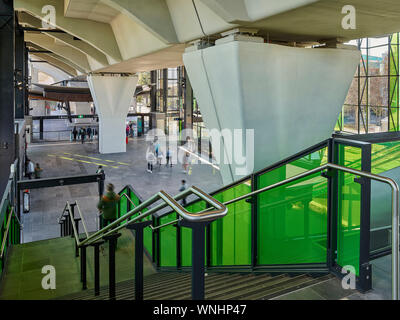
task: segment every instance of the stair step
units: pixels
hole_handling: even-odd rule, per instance
[[[301,275],[299,276],[291,277],[287,276],[279,280],[282,280],[275,283],[269,283],[267,286],[261,285],[254,288],[250,288],[234,295],[227,297],[226,296],[226,300],[240,300],[244,299],[247,300],[252,298],[249,297],[254,297],[253,300],[263,300],[267,299],[273,295],[283,291],[290,288],[293,288],[299,285],[306,283],[310,281],[310,277],[306,275]]]
[[[242,283],[238,285],[233,286],[227,290],[221,290],[220,292],[207,296],[207,299],[214,300],[227,300],[248,290],[252,290],[256,288],[264,286],[267,287],[272,284],[278,283],[282,281],[288,277],[284,274],[279,276],[271,277],[265,277],[258,275],[254,276],[253,280],[247,283]]]
[[[304,274],[292,277],[286,274],[272,276],[269,274],[250,274],[228,273],[211,273],[205,277],[205,299],[210,300],[265,300],[274,298],[279,296],[326,280],[333,276],[328,275],[317,278]],[[191,273],[173,273],[160,273],[149,275],[144,278],[144,300],[191,300]],[[94,290],[90,289],[80,293],[64,297],[63,300],[108,300],[109,296],[108,286],[102,286],[99,296],[94,296]],[[129,280],[116,284],[116,300],[135,300],[135,287],[134,280]]]
[[[162,300],[167,298],[171,300],[178,299],[183,295],[184,296],[191,293],[191,282],[188,283],[184,283],[186,284],[178,287],[180,288],[173,288],[175,294],[169,293],[164,290],[161,293],[157,292],[152,295],[146,295],[145,291],[145,298],[151,300]],[[227,283],[227,281],[234,281],[241,278],[241,275],[219,274],[215,274],[214,276],[210,275],[205,278],[205,291],[216,286],[220,286]]]

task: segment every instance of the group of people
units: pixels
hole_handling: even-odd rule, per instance
[[[41,177],[42,168],[41,168],[39,163],[36,163],[36,166],[28,157],[26,160],[26,176],[30,179],[32,179],[33,176],[36,179],[40,179]]]
[[[158,165],[160,169],[164,158],[163,152],[161,150],[157,135],[149,147],[148,147],[146,155],[147,165],[147,172],[152,173],[155,165]],[[189,166],[190,160],[190,152],[185,151],[183,155],[182,162],[183,173],[187,174],[188,173],[190,174]],[[172,151],[168,147],[165,156],[166,161],[165,166],[168,167],[173,167],[172,160]],[[190,138],[188,136],[187,141],[190,141]]]
[[[90,126],[87,128],[83,127],[79,128],[79,132],[75,125],[71,133],[71,140],[75,142],[76,142],[78,138],[80,140],[82,144],[85,142],[86,136],[89,141],[92,141],[94,136],[97,134],[96,128],[91,128]]]
[[[146,154],[147,166],[147,172],[152,173],[153,171],[154,166],[157,165],[161,167],[164,157],[162,150],[161,152],[160,144],[158,140],[158,137],[156,136],[151,144],[148,149]],[[167,167],[171,167],[173,166],[172,161],[172,152],[169,147],[168,149],[167,147],[166,156],[165,154],[166,162],[165,166]]]

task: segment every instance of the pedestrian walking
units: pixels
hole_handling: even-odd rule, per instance
[[[167,168],[169,164],[171,168],[172,166],[172,153],[170,149],[171,148],[168,148],[166,154],[166,166]]]
[[[88,137],[89,141],[92,141],[92,130],[90,126],[86,129],[86,133]]]
[[[183,169],[183,173],[185,173],[186,174],[188,170],[190,154],[189,152],[185,152],[184,156],[183,157],[182,163]]]
[[[183,192],[184,191],[188,188],[185,180],[181,180],[181,186],[179,190],[179,192]],[[186,199],[186,197],[182,199],[182,205],[184,208],[187,204]]]
[[[157,162],[157,158],[156,157],[152,151],[153,150],[148,150],[147,155],[146,153],[147,167],[147,172],[152,173],[153,169],[153,167],[156,163]]]
[[[85,128],[81,128],[80,131],[80,135],[81,143],[84,144],[84,143],[86,132]]]
[[[98,204],[97,207],[103,217],[104,225],[103,227],[106,226],[116,220],[117,216],[117,205],[120,199],[120,198],[114,191],[114,185],[110,183],[110,184],[107,185],[107,191],[106,195],[102,196],[101,199]]]
[[[96,172],[96,174],[100,174],[101,176],[101,178],[99,182],[99,193],[100,199],[103,195],[104,191],[105,172],[103,168],[101,164],[100,166],[99,164],[98,169]]]
[[[33,175],[35,171],[35,167],[33,162],[30,160],[28,160],[27,173],[28,178],[31,179],[32,179],[32,175]]]
[[[162,162],[163,160],[163,155],[162,151],[159,151],[157,157],[157,163],[160,170]]]
[[[73,132],[73,140],[75,143],[77,138],[78,132],[76,128],[76,126],[74,126],[73,130],[72,134]]]

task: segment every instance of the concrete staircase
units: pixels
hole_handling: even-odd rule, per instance
[[[268,300],[330,279],[334,276],[328,275],[317,277],[312,277],[306,274],[293,276],[283,274],[274,276],[267,274],[260,274],[217,273],[213,274],[207,274],[205,282],[206,300]],[[191,300],[191,273],[158,273],[144,277],[144,300]],[[100,296],[94,297],[94,290],[88,290],[75,294],[64,296],[60,300],[108,300],[108,286],[101,287]],[[128,280],[117,284],[116,289],[116,300],[135,300],[134,287],[134,280]]]

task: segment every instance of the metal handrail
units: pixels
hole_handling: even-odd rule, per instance
[[[59,223],[63,217],[65,212],[67,208],[67,202],[63,210],[61,215],[58,220],[59,220]]]
[[[23,230],[23,226],[18,218],[15,214],[14,206],[13,208],[12,206],[11,211],[7,222],[6,229],[6,230],[2,240],[2,244],[1,248],[0,259],[3,258],[5,247],[5,246],[7,239],[11,222],[12,216],[14,215],[19,225],[21,230]]]
[[[174,220],[159,226],[153,227],[152,225],[148,226],[154,231],[165,227],[171,225],[175,224],[181,220],[183,219],[180,218],[175,220]]]
[[[89,233],[88,233],[86,225],[85,220],[81,212],[79,205],[77,201],[75,201],[76,206],[78,210],[79,215],[82,222],[83,227],[87,238],[88,236],[89,238]],[[72,224],[72,219],[71,222]]]
[[[128,195],[125,193],[121,194],[120,197],[124,197],[123,196],[128,200],[129,200],[131,204],[135,207],[136,207],[136,204],[131,200],[133,199],[130,199]]]
[[[67,204],[66,204],[68,208],[70,218],[72,227],[73,229],[74,234],[77,245],[79,246],[80,241],[79,240],[79,235],[76,229],[75,223],[73,223],[74,219],[73,215],[72,217],[72,212],[71,207],[68,201],[67,200]]]
[[[227,208],[218,201],[195,186],[193,186],[172,197],[162,190],[140,204],[123,216],[119,218],[107,226],[80,242],[76,236],[78,246],[88,245],[110,234],[118,231],[128,226],[129,225],[141,220],[168,206],[170,207],[182,217],[187,220],[195,222],[208,221],[225,216],[227,212]],[[190,195],[194,194],[198,196],[217,210],[211,210],[205,213],[191,213],[184,209],[177,201]],[[141,211],[159,200],[163,200],[164,202],[119,226],[118,225],[137,213]]]

